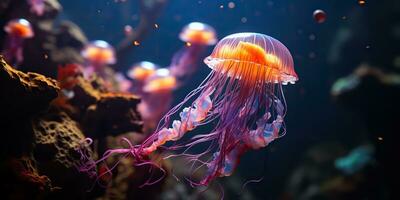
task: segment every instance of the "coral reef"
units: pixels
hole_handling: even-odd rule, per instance
[[[356,69],[354,73],[344,78],[338,80],[334,85],[332,89],[332,93],[339,104],[344,106],[355,112],[365,123],[368,130],[368,134],[376,149],[376,159],[385,169],[385,182],[390,194],[396,196],[397,179],[393,177],[399,177],[400,175],[398,170],[400,167],[398,162],[393,162],[393,152],[400,152],[399,145],[395,142],[399,140],[398,129],[398,114],[400,111],[399,101],[400,103],[400,74],[385,72],[378,68],[366,65],[362,65]]]

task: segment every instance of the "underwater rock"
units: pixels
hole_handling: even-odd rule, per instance
[[[8,182],[8,184],[3,184],[2,191],[9,191],[4,194],[6,199],[38,199],[43,196],[44,193],[57,189],[52,187],[50,180],[47,176],[39,175],[35,162],[32,158],[27,156],[24,156],[20,158],[12,158],[0,163],[2,169],[0,172],[3,182]]]
[[[72,118],[79,122],[83,130],[87,135],[87,136],[95,139],[102,138],[109,135],[114,136],[129,132],[142,133],[142,129],[143,123],[140,115],[137,109],[138,105],[141,101],[139,97],[132,94],[118,93],[111,93],[107,91],[102,80],[96,77],[89,79],[84,78],[81,73],[72,78],[73,83],[70,90],[73,96],[65,101],[65,102],[74,108],[70,114]]]
[[[107,93],[103,93],[100,97],[96,104],[92,105],[88,108],[85,116],[83,121],[83,125],[85,132],[97,138],[99,137],[103,137],[107,135],[116,135],[128,132],[142,132],[143,123],[140,116],[139,112],[136,110],[137,106],[140,102],[140,98],[134,95],[129,94]]]
[[[1,105],[0,120],[3,124],[2,129],[4,143],[1,147],[4,156],[11,157],[28,153],[32,147],[33,137],[33,133],[31,123],[31,119],[37,114],[46,110],[53,99],[57,97],[59,89],[55,80],[51,79],[39,74],[30,72],[26,73],[16,70],[5,62],[3,58],[0,55],[0,99]]]
[[[30,72],[26,73],[16,70],[6,63],[4,59],[0,55],[0,89],[1,93],[0,100],[2,108],[1,117],[19,116],[30,116],[46,109],[52,100],[57,97],[59,88],[56,81],[39,74]]]
[[[94,181],[90,175],[91,174],[80,173],[77,167],[80,164],[81,156],[80,152],[84,151],[86,156],[93,157],[93,153],[89,147],[83,143],[85,137],[79,127],[79,124],[73,120],[65,113],[56,109],[52,109],[50,111],[33,120],[33,128],[35,136],[33,155],[38,164],[38,170],[50,178],[53,185],[63,189],[57,190],[53,193],[49,194],[50,198],[57,198],[65,196],[71,199],[81,199],[92,194],[87,191],[89,185],[91,185]]]

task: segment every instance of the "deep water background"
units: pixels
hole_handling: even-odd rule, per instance
[[[386,59],[375,53],[385,46],[383,32],[371,32],[372,27],[377,30],[385,30],[385,22],[391,23],[393,19],[380,19],[378,10],[385,7],[384,3],[369,2],[364,6],[358,5],[357,1],[283,0],[276,1],[260,0],[201,0],[171,0],[158,20],[159,29],[155,28],[139,46],[133,47],[130,55],[123,60],[117,68],[126,70],[131,64],[144,60],[148,60],[167,67],[174,53],[184,45],[177,36],[183,26],[193,21],[200,21],[215,27],[220,38],[232,33],[241,32],[259,32],[275,37],[288,47],[294,58],[295,68],[300,78],[298,83],[284,87],[288,108],[288,114],[286,118],[287,135],[261,151],[251,152],[246,155],[236,173],[241,175],[243,183],[247,180],[265,177],[261,183],[249,184],[246,188],[253,191],[258,199],[277,199],[286,185],[288,176],[304,157],[304,153],[313,145],[325,142],[337,142],[345,146],[352,146],[360,141],[364,140],[365,127],[356,116],[335,105],[330,94],[332,83],[338,78],[350,73],[362,62],[378,62]],[[137,1],[129,0],[120,4],[110,0],[85,1],[79,0],[61,0],[64,10],[61,17],[76,22],[83,30],[90,40],[103,39],[115,45],[124,38],[123,27],[128,24],[134,27],[138,21]],[[210,70],[202,62],[200,69],[192,78],[185,87],[175,92],[175,103],[179,102],[186,94],[197,86]],[[327,22],[318,25],[313,19],[312,14],[315,9],[323,9],[327,14]],[[352,33],[351,41],[345,44],[341,43],[347,30]],[[235,8],[229,10],[227,2],[235,2]],[[242,23],[244,17],[248,21]],[[378,40],[381,46],[376,45]],[[209,48],[207,54],[213,49]],[[220,5],[225,6],[221,10]],[[374,21],[368,20],[374,17]]]

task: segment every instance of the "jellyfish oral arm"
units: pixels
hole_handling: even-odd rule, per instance
[[[256,130],[251,130],[248,135],[248,137],[243,141],[247,144],[246,145],[253,149],[257,149],[262,148],[266,146],[271,142],[279,137],[279,133],[283,124],[284,107],[282,103],[279,99],[275,99],[274,102],[275,107],[277,114],[277,116],[275,120],[271,123],[267,123],[268,121],[271,117],[271,113],[269,111],[265,114],[256,122],[257,126]]]
[[[212,107],[212,102],[210,96],[214,91],[214,89],[209,89],[211,90],[206,91],[201,95],[197,99],[191,107],[185,107],[180,114],[181,120],[174,120],[172,124],[172,128],[164,128],[160,130],[157,134],[156,140],[152,142],[150,146],[143,149],[143,153],[147,155],[156,150],[160,146],[164,144],[169,141],[176,141],[183,137],[184,134],[196,128],[207,116]]]

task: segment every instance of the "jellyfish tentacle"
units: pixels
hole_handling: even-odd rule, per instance
[[[180,114],[180,120],[174,120],[172,124],[172,128],[164,128],[160,130],[157,134],[158,135],[156,139],[150,146],[143,149],[144,154],[148,154],[156,150],[160,146],[164,144],[169,141],[174,141],[178,140],[183,137],[184,134],[194,129],[199,125],[200,125],[202,121],[206,119],[208,114],[212,107],[212,101],[210,97],[214,91],[214,89],[209,89],[199,96],[198,98],[191,107],[185,107]]]
[[[275,110],[277,114],[276,119],[271,123],[267,123],[268,121],[271,117],[271,113],[269,112],[265,113],[256,123],[258,127],[254,130],[249,131],[248,137],[244,140],[246,144],[247,145],[251,148],[254,149],[258,149],[266,146],[271,142],[277,138],[279,137],[279,133],[283,125],[283,119],[285,112],[284,114],[285,109],[284,106],[280,100],[276,98],[276,99],[272,100],[275,102],[271,105],[273,105]]]

